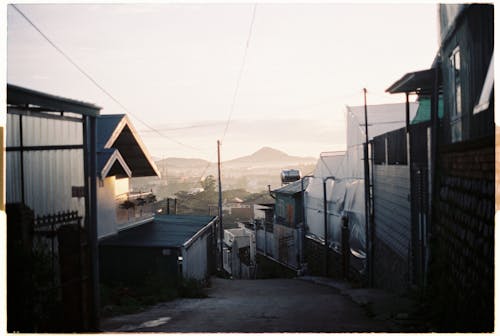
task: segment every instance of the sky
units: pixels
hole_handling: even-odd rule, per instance
[[[221,159],[226,160],[250,154],[266,145],[293,155],[318,157],[321,152],[345,149],[345,105],[363,105],[363,87],[368,91],[367,104],[404,102],[403,95],[388,95],[384,91],[405,73],[429,68],[438,50],[437,5],[433,3],[405,4],[316,3],[312,4],[258,2],[254,3],[224,3],[82,4],[36,4],[20,3],[16,5],[49,39],[93,79],[95,84],[85,76],[50,44],[11,6],[7,6],[7,83],[96,104],[102,108],[101,114],[128,113],[151,155],[157,158],[174,157],[193,157],[217,161],[217,140],[221,140]],[[105,94],[95,83],[112,96]]]

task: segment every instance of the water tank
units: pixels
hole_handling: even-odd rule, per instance
[[[300,170],[294,169],[286,169],[288,170],[283,170],[281,173],[281,180],[282,184],[287,184],[296,181],[300,180],[301,176],[301,174]]]

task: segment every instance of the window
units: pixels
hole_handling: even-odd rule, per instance
[[[458,46],[457,46],[452,53],[450,57],[451,71],[451,75],[450,80],[452,93],[451,102],[450,120],[451,136],[451,141],[453,142],[462,141],[462,103],[461,90],[462,92],[460,70],[461,70],[460,59],[460,50]]]

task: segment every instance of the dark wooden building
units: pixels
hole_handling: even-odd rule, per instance
[[[411,201],[412,233],[410,283],[420,289],[428,300],[437,330],[452,332],[460,331],[477,332],[494,331],[494,238],[495,186],[495,148],[493,51],[494,47],[493,24],[493,5],[483,4],[448,4],[439,6],[440,24],[440,47],[431,69],[406,74],[387,90],[392,93],[418,94],[422,98],[431,97],[431,119],[426,137],[408,125],[410,149]],[[442,119],[438,117],[438,105],[442,98]]]

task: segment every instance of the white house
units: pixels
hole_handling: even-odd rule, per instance
[[[159,171],[127,115],[102,115],[97,118],[97,155],[98,159],[97,176],[98,239],[115,234],[120,230],[124,229],[150,221],[153,217],[155,196],[150,191],[138,192],[131,192],[129,184],[130,178],[149,176],[160,176]]]

